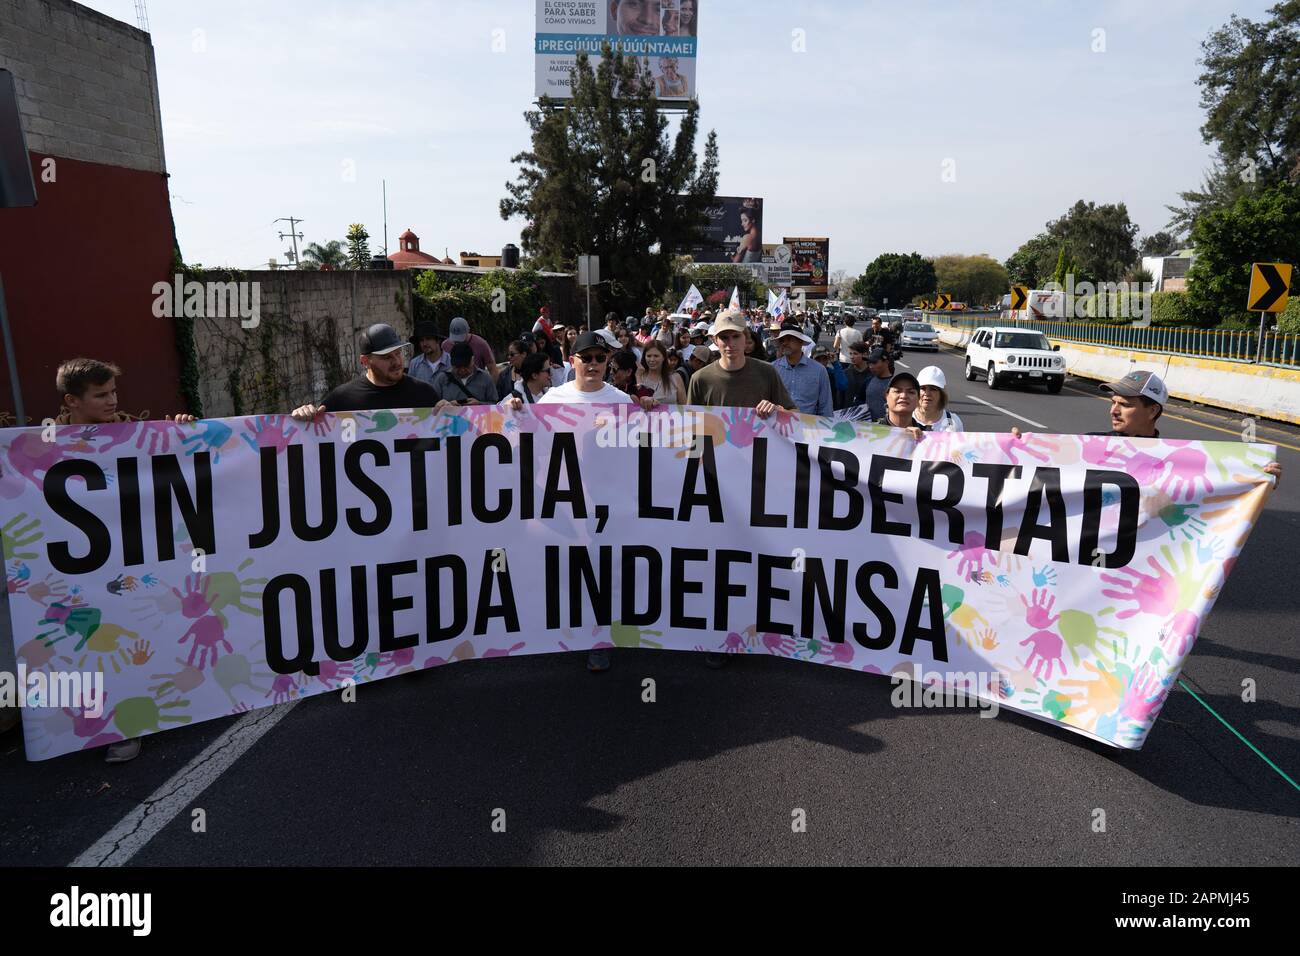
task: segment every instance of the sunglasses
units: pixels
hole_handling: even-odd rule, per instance
[[[585,364],[605,364],[608,359],[608,355],[602,352],[594,354],[590,353],[582,354],[578,354],[576,357]]]

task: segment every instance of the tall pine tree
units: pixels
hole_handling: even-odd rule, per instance
[[[520,166],[517,181],[506,185],[509,195],[499,203],[502,219],[520,215],[526,221],[521,233],[523,250],[539,268],[573,271],[579,254],[599,255],[603,285],[596,290],[602,309],[615,308],[628,315],[659,299],[671,282],[674,256],[702,237],[698,234],[706,221],[704,211],[714,197],[718,180],[717,134],[709,132],[701,161],[695,142],[698,130],[698,103],[689,102],[675,137],[668,136],[668,125],[648,78],[638,73],[639,60],[612,52],[608,46],[594,70],[586,54],[579,54],[572,76],[572,97],[565,105],[544,97],[538,110],[523,114],[532,132],[532,147],[511,159]]]

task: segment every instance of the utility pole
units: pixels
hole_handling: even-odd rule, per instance
[[[135,0],[135,9],[139,28],[146,33],[150,33],[150,29],[146,5],[146,0]]]
[[[290,223],[290,233],[279,232],[279,238],[282,240],[287,237],[291,237],[293,242],[292,260],[296,269],[300,264],[298,252],[298,240],[303,238],[303,234],[296,231],[297,225],[304,221],[291,217],[283,217],[272,222],[287,221]]]
[[[387,215],[386,192],[386,180],[382,180],[383,186],[383,215],[384,229],[383,250],[384,256],[386,259],[388,255],[387,238]]]

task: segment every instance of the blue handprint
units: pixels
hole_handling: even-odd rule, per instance
[[[1116,503],[1120,500],[1120,491],[1110,488],[1103,491],[1102,502],[1102,507],[1108,507]]]
[[[435,434],[444,437],[453,437],[463,435],[471,430],[471,424],[465,415],[450,414],[441,416],[440,420],[435,429]]]
[[[1196,539],[1196,551],[1198,561],[1203,564],[1208,564],[1218,556],[1223,547],[1223,540],[1217,537],[1213,537],[1207,546],[1201,539]]]
[[[233,430],[224,422],[217,420],[204,420],[196,423],[198,430],[193,434],[183,439],[182,443],[188,456],[200,451],[208,451],[212,453],[213,464],[219,462],[220,449],[228,442],[233,434]]]
[[[1055,586],[1058,580],[1056,570],[1049,565],[1041,569],[1033,569],[1032,574],[1033,586],[1040,589],[1049,585]]]

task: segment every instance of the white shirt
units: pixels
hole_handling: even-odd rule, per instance
[[[840,361],[848,364],[851,360],[849,347],[863,341],[863,333],[855,328],[845,326],[838,329],[837,336],[839,344]]]
[[[568,382],[549,390],[538,400],[538,404],[634,404],[634,398],[607,382],[602,383],[600,391],[590,392],[580,391],[576,382]]]
[[[940,419],[928,427],[930,431],[947,432],[964,432],[964,427],[959,417],[954,413],[945,410]]]

